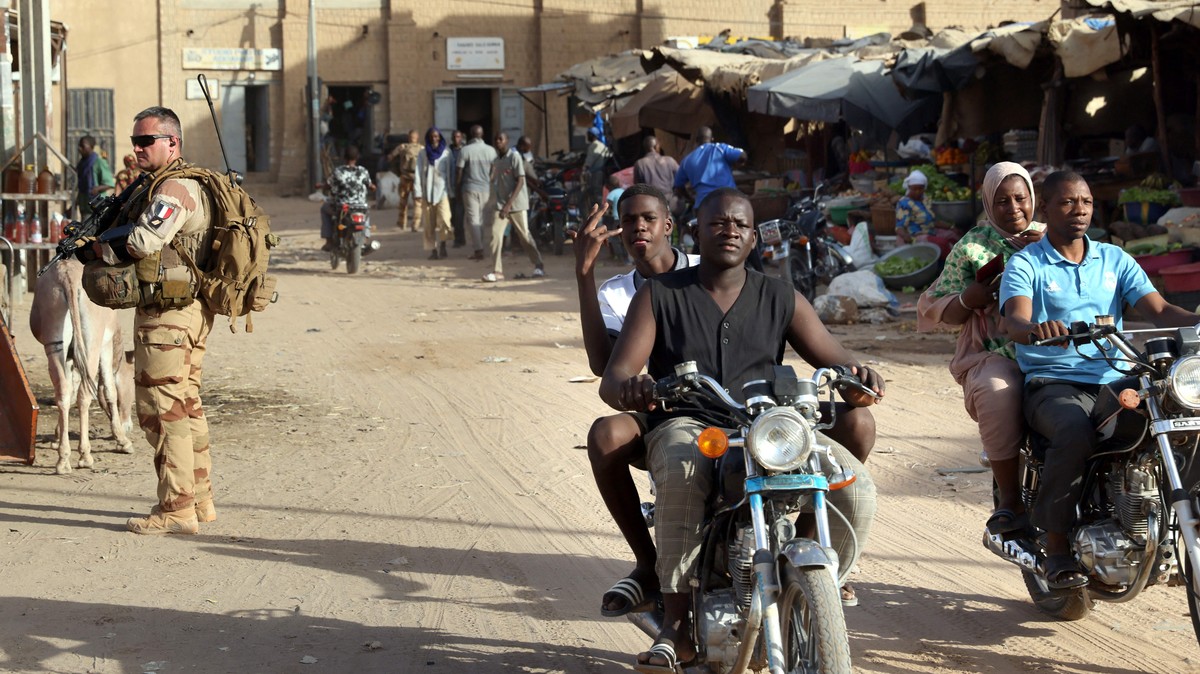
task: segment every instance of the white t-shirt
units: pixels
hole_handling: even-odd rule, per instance
[[[629,272],[617,275],[604,282],[598,289],[598,296],[601,313],[609,334],[615,337],[621,330],[632,300],[637,290],[646,281],[635,268]],[[699,265],[699,256],[685,254],[674,248],[677,257],[672,271]]]

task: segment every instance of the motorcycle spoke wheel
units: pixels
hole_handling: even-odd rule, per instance
[[[839,590],[831,574],[826,569],[798,569],[789,566],[784,569],[783,587],[778,604],[785,670],[790,674],[848,674],[852,671],[848,638]]]
[[[1090,612],[1094,603],[1087,590],[1086,586],[1069,590],[1051,590],[1045,583],[1044,579],[1032,572],[1023,570],[1022,574],[1025,585],[1031,599],[1039,611],[1056,618],[1067,621],[1075,621],[1085,618]]]
[[[335,270],[338,268],[340,259],[338,254],[331,252],[329,257],[330,265],[331,270]]]

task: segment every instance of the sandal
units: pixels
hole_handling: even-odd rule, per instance
[[[1048,586],[1052,589],[1059,590],[1066,590],[1084,586],[1088,584],[1088,578],[1081,573],[1073,555],[1069,554],[1048,555],[1044,563],[1044,577]]]
[[[635,661],[634,669],[645,674],[683,674],[684,670],[695,665],[697,661],[695,657],[685,663],[679,662],[677,655],[672,644],[667,641],[656,641],[646,653],[651,657],[658,657],[663,659],[668,663],[664,665],[657,665],[647,662]]]
[[[631,577],[626,577],[616,582],[602,597],[602,605],[601,614],[605,617],[619,617],[631,613],[650,611],[654,609],[661,595],[657,590],[647,593],[638,581]],[[621,607],[614,609],[603,608],[614,598],[624,599],[624,603]]]
[[[850,584],[843,584],[840,589],[840,594],[841,602],[843,607],[856,607],[859,603],[855,590]]]
[[[1011,533],[1025,529],[1028,524],[1028,516],[1026,512],[1018,514],[1011,510],[1002,508],[993,512],[986,522],[986,527],[988,532],[993,535],[1001,535]]]

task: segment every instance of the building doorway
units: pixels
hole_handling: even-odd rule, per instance
[[[257,84],[231,83],[220,88],[222,110],[221,119],[221,135],[230,169],[241,173],[270,171],[270,117],[268,84]]]
[[[374,136],[371,96],[373,91],[371,86],[337,86],[331,85],[327,87],[328,93],[323,109],[328,113],[329,130],[322,142],[338,159],[347,145],[356,145],[363,153],[369,153],[372,149],[372,140]]]
[[[456,106],[457,112],[456,127],[466,132],[474,125],[480,125],[483,129],[485,141],[490,144],[496,130],[494,110],[494,103],[495,89],[489,88],[473,88],[461,87],[456,90]]]
[[[518,137],[524,134],[524,100],[516,88],[478,87],[458,87],[434,90],[434,121],[447,137],[455,128],[469,135],[470,126],[477,125],[482,126],[485,142],[492,143],[496,133],[504,131],[514,146]]]

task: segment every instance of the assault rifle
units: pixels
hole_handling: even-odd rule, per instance
[[[38,273],[38,277],[57,262],[75,254],[93,242],[104,232],[114,225],[124,206],[137,191],[149,174],[143,171],[137,179],[118,195],[105,195],[94,198],[91,203],[92,211],[82,222],[72,222],[65,226],[63,238],[58,242],[55,255]]]

